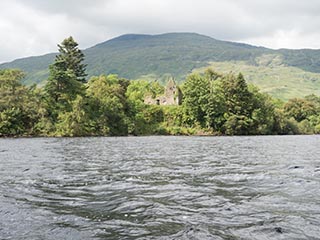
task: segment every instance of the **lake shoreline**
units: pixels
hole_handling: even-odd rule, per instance
[[[100,135],[92,136],[94,135],[82,136],[69,136],[41,135],[28,135],[4,136],[0,136],[0,139],[26,139],[47,138],[53,138],[51,139],[58,138],[56,139],[65,138],[116,138],[137,137],[253,137],[274,136],[316,136],[320,135],[320,134],[310,134],[307,133],[303,134],[280,134],[248,135],[234,135],[212,134],[157,134],[135,135],[130,134],[126,135]]]

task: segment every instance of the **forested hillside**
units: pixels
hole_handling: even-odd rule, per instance
[[[85,56],[71,36],[58,45],[59,53],[49,67],[49,76],[44,86],[26,86],[21,83],[25,73],[17,69],[10,69],[0,70],[0,136],[78,136],[143,135],[159,134],[164,135],[204,135],[251,135],[274,134],[307,134],[320,133],[320,96],[310,95],[305,98],[293,98],[286,102],[273,99],[268,94],[262,93],[253,85],[248,84],[241,73],[237,74],[229,73],[225,74],[219,73],[211,69],[207,69],[202,73],[195,73],[188,75],[183,83],[175,88],[179,94],[174,96],[182,100],[181,105],[164,101],[162,106],[156,100],[152,105],[145,102],[146,97],[156,98],[164,95],[164,86],[156,81],[137,80],[131,81],[113,74],[93,76],[87,81],[86,66],[84,62]]]
[[[287,99],[294,96],[299,97],[312,93],[318,93],[320,78],[320,50],[289,50],[285,49],[275,50],[231,42],[221,41],[202,35],[191,33],[171,33],[159,35],[124,35],[99,44],[83,51],[86,57],[88,78],[101,74],[117,74],[123,78],[134,79],[158,80],[164,83],[168,76],[174,76],[178,82],[182,82],[191,72],[211,65],[215,66],[221,62],[230,63],[224,65],[222,72],[238,71],[232,63],[240,62],[255,69],[248,73],[248,82],[257,84],[263,90],[278,98]],[[33,57],[16,60],[10,63],[1,64],[0,69],[9,68],[18,68],[26,72],[26,77],[23,81],[24,84],[44,83],[48,76],[48,67],[52,62],[56,54],[49,54],[43,56]],[[273,74],[274,67],[283,74]],[[305,92],[296,91],[296,89],[309,89]],[[275,86],[273,81],[280,82]],[[293,84],[286,84],[289,80]],[[292,71],[289,69],[297,69]]]

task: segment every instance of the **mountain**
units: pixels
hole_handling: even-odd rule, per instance
[[[194,71],[201,71],[207,66],[220,67],[216,69],[225,72],[242,70],[250,83],[254,82],[264,90],[275,96],[285,99],[294,96],[301,96],[312,93],[320,94],[320,50],[303,49],[299,50],[282,49],[276,50],[244,44],[217,40],[213,38],[193,33],[169,33],[158,35],[147,35],[127,34],[96,45],[83,51],[86,57],[87,70],[89,77],[95,75],[114,73],[129,79],[139,79],[143,78],[164,81],[169,76],[174,76],[178,81],[182,81],[189,74]],[[41,83],[47,78],[48,67],[53,61],[56,54],[52,53],[42,56],[24,58],[0,65],[0,69],[7,68],[19,68],[27,73],[24,84]]]

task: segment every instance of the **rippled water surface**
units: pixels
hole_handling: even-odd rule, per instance
[[[126,239],[300,239],[320,239],[320,136],[268,136],[264,137],[134,137],[112,138],[78,138],[0,139],[0,239]]]

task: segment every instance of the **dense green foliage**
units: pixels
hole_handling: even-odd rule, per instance
[[[320,50],[274,50],[242,44],[216,40],[212,38],[197,34],[185,33],[172,33],[152,36],[148,35],[124,35],[87,49],[82,52],[86,55],[87,72],[89,77],[100,75],[117,74],[128,79],[157,79],[164,84],[168,74],[173,75],[180,82],[184,80],[191,71],[201,68],[206,68],[210,65],[219,72],[226,73],[232,71],[241,72],[245,75],[248,82],[257,85],[260,89],[276,98],[287,100],[294,97],[303,97],[310,94],[320,94]],[[1,64],[0,68],[20,68],[27,74],[22,83],[29,85],[36,83],[44,83],[49,74],[48,67],[54,60],[55,54],[43,55],[45,56],[27,58],[14,61],[10,63]]]
[[[44,110],[41,106],[41,99],[40,90],[36,89],[35,86],[30,87],[22,86],[21,81],[24,75],[20,70],[14,69],[8,69],[6,70],[0,70],[0,136],[33,135],[36,131],[36,127],[37,123],[39,123],[44,111]]]
[[[184,85],[184,101],[183,105],[186,112],[187,119],[187,123],[192,126],[198,124],[217,133],[231,135],[268,134],[276,134],[273,129],[275,122],[274,108],[269,97],[260,93],[253,87],[249,88],[242,74],[237,76],[230,74],[222,76],[212,71],[204,75],[194,74],[189,76]]]
[[[202,73],[194,73],[189,75],[181,87],[183,98],[182,105],[148,105],[144,103],[145,97],[149,96],[156,97],[164,94],[164,87],[158,81],[134,80],[130,81],[111,74],[91,77],[87,82],[85,78],[85,66],[82,52],[77,48],[77,44],[72,38],[68,38],[59,45],[59,53],[50,67],[50,74],[44,87],[38,87],[34,85],[30,87],[23,85],[21,81],[25,75],[21,70],[13,69],[0,70],[0,136],[116,136],[123,135],[178,134],[191,135],[195,134],[208,135],[249,135],[272,134],[309,134],[320,133],[320,96],[310,95],[304,98],[293,98],[286,102],[272,99],[268,94],[260,92],[258,88],[253,85],[248,85],[241,73],[237,75],[231,73],[223,74],[208,69]]]
[[[74,39],[70,36],[70,37],[65,39],[62,43],[58,45],[58,49],[60,54],[56,56],[56,62],[62,62],[67,69],[71,69],[76,78],[77,81],[82,82],[86,82],[85,76],[86,77],[87,76],[86,71],[86,66],[87,65],[83,64],[84,59],[84,55],[80,49],[78,47],[78,43],[74,41]]]
[[[240,72],[244,74],[247,82],[258,86],[261,91],[267,93],[273,97],[286,101],[292,98],[299,97],[304,97],[313,94],[320,95],[320,74],[317,73],[307,72],[297,67],[286,66],[283,59],[276,55],[261,55],[257,60],[257,64],[253,65],[245,61],[219,62],[211,62],[209,67],[219,72],[226,74],[231,71],[236,72]],[[204,72],[208,67],[206,67],[195,69],[194,72]]]

